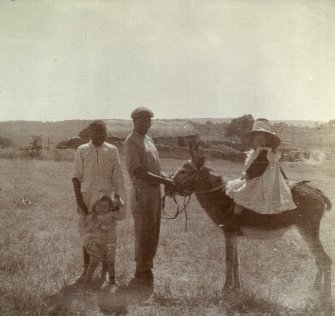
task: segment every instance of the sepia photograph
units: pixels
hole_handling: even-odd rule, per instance
[[[335,315],[335,165],[335,1],[329,0],[0,0],[0,315],[7,316],[202,315],[221,316]]]

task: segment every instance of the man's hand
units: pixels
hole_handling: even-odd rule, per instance
[[[248,180],[249,179],[245,171],[241,174],[241,175],[240,179],[243,180]]]
[[[171,178],[168,176],[169,175],[164,172],[161,172],[161,177],[166,178]]]
[[[173,191],[176,185],[175,184],[174,180],[171,178],[164,178],[163,185],[164,183],[165,189],[165,190],[169,191]]]
[[[113,199],[112,197],[111,210],[113,211],[117,211],[121,208],[125,206],[125,204],[121,197],[115,194],[114,197]]]

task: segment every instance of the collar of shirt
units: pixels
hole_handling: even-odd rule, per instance
[[[135,137],[140,138],[146,138],[147,135],[146,134],[144,135],[140,133],[135,130],[133,130],[133,133]]]
[[[97,147],[95,146],[91,140],[89,142],[89,147],[90,149],[94,149],[98,150],[104,147],[105,147],[106,143],[107,142],[103,142],[103,144],[101,146]]]

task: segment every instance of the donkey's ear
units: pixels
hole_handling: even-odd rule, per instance
[[[192,158],[193,158],[195,154],[194,149],[194,144],[190,143],[189,146],[189,153],[191,157]]]
[[[190,142],[189,145],[189,152],[192,153],[190,152],[194,153],[198,151],[199,143],[198,141],[194,142]]]
[[[191,159],[193,162],[196,158],[198,150],[198,146],[197,142],[192,142],[194,143],[190,143],[189,146],[189,153],[191,157]]]
[[[191,156],[191,160],[197,168],[199,168],[203,166],[205,162],[205,159],[204,152],[201,151],[203,150],[199,150],[199,144],[202,145],[198,142],[194,142],[196,143],[190,144],[189,148],[189,152]]]

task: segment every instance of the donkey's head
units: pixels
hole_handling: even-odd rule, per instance
[[[198,190],[201,189],[201,186],[209,186],[212,180],[218,180],[213,178],[210,174],[210,169],[204,166],[205,162],[205,152],[200,148],[198,144],[190,146],[189,151],[191,159],[183,164],[175,173],[172,177],[175,183],[175,192],[166,192],[166,194],[171,196],[177,193],[184,196],[189,195]]]

